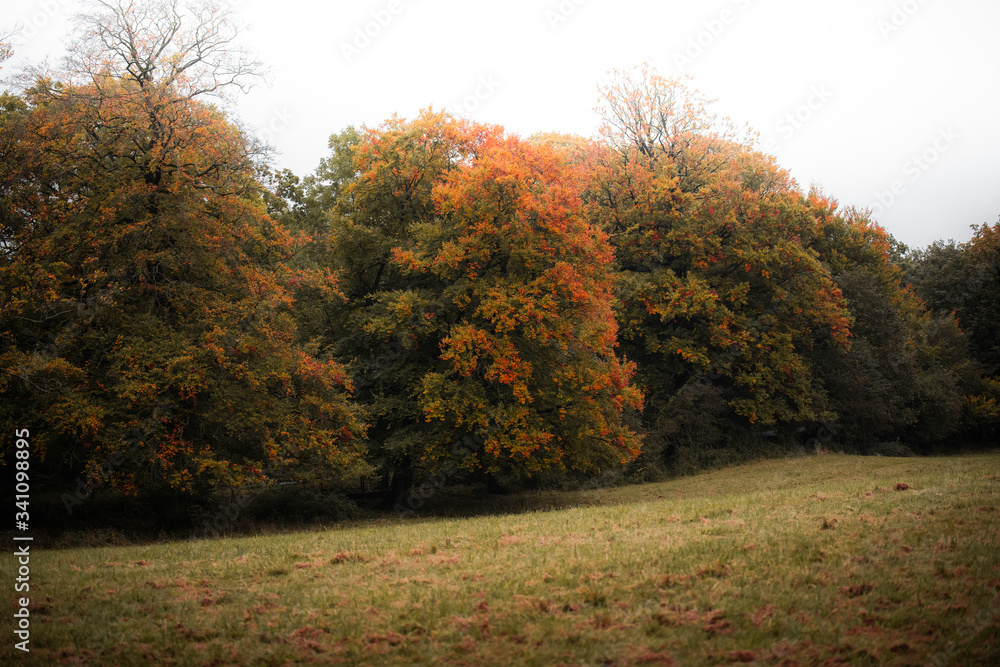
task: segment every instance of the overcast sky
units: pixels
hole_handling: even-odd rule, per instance
[[[775,155],[805,190],[814,182],[843,204],[874,208],[878,222],[905,244],[920,247],[939,239],[969,240],[971,224],[994,223],[1000,218],[1000,38],[1000,0],[718,0],[707,2],[608,0],[511,0],[485,3],[456,0],[393,0],[308,2],[301,0],[223,0],[247,27],[245,38],[272,71],[270,83],[239,99],[238,115],[279,149],[278,163],[302,176],[312,171],[326,154],[328,136],[350,125],[376,125],[394,113],[408,118],[431,105],[528,135],[542,130],[596,135],[598,86],[611,68],[629,68],[646,61],[664,76],[693,75],[693,86],[717,101],[717,110],[759,131],[763,150]],[[0,32],[19,26],[14,59],[4,67],[7,74],[22,60],[58,59],[77,0],[1,0]]]

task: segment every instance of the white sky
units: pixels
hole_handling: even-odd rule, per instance
[[[272,70],[271,82],[240,99],[237,113],[281,151],[277,163],[304,177],[327,153],[327,138],[349,125],[376,125],[394,112],[408,118],[430,105],[503,126],[522,135],[548,130],[594,136],[599,123],[597,86],[610,68],[628,68],[646,61],[664,76],[693,74],[693,86],[718,101],[716,109],[758,130],[765,147],[805,188],[815,182],[844,205],[873,206],[879,223],[904,243],[916,248],[940,239],[969,240],[971,224],[996,223],[1000,212],[1000,44],[1000,0],[716,0],[708,2],[613,0],[513,0],[485,3],[456,0],[388,0],[309,2],[302,0],[223,0],[248,27],[245,38]],[[20,24],[14,59],[5,64],[4,74],[15,70],[19,60],[58,59],[77,0],[0,0],[0,34]]]

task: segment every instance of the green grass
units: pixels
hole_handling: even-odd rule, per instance
[[[767,462],[656,484],[546,496],[551,505],[579,505],[554,511],[459,518],[421,517],[299,533],[138,546],[36,551],[32,558],[32,650],[26,661],[33,664],[408,664],[483,665],[830,664],[1000,664],[1000,454],[942,458],[889,458],[825,455]],[[8,665],[15,652],[10,633],[5,631],[0,660]],[[10,556],[4,556],[4,572],[14,572]]]

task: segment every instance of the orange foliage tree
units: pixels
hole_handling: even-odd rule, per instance
[[[342,271],[346,302],[333,320],[344,323],[331,336],[342,358],[369,372],[358,396],[370,409],[374,458],[406,486],[417,472],[436,472],[454,458],[450,447],[469,435],[481,437],[482,449],[463,464],[492,473],[529,476],[548,471],[592,472],[628,461],[639,451],[637,435],[623,425],[623,412],[640,404],[640,395],[629,383],[635,367],[615,354],[617,328],[611,306],[611,252],[605,235],[584,220],[578,175],[551,149],[504,134],[500,128],[478,125],[428,111],[409,123],[395,118],[365,135],[352,153],[358,177],[345,188],[331,222],[334,264]],[[362,360],[373,350],[383,350],[384,362]]]

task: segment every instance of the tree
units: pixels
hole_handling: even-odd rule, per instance
[[[883,442],[898,439],[917,446],[943,442],[961,427],[963,396],[976,374],[969,360],[966,341],[950,312],[929,313],[904,282],[897,242],[871,219],[870,212],[850,208],[825,218],[819,234],[812,244],[842,289],[852,317],[852,345],[850,350],[819,348],[812,354],[817,375],[825,387],[831,409],[837,414],[840,443],[867,451]]]
[[[590,474],[603,467],[629,460],[637,450],[637,437],[622,425],[622,411],[636,404],[638,394],[629,385],[632,367],[614,355],[616,328],[610,310],[609,256],[605,238],[582,219],[576,174],[551,150],[503,134],[502,130],[427,111],[411,122],[395,118],[366,133],[353,150],[353,169],[338,168],[345,176],[331,220],[332,265],[341,272],[346,302],[331,315],[329,341],[338,358],[350,362],[359,389],[357,398],[369,408],[373,460],[396,480],[391,499],[397,500],[420,475],[456,471],[458,466],[521,478],[559,470]],[[455,446],[472,437],[478,451],[456,461]]]
[[[954,312],[962,329],[968,334],[972,352],[988,375],[1000,375],[1000,350],[995,333],[1000,323],[1000,307],[996,306],[1000,299],[1000,224],[973,226],[974,235],[966,244],[936,242],[924,249],[912,252],[908,258],[909,266],[906,278],[932,311],[939,314]]]
[[[668,447],[667,440],[679,441],[676,417],[701,407],[718,415],[721,402],[733,427],[745,429],[806,422],[827,417],[821,389],[813,378],[807,351],[818,344],[850,345],[848,312],[840,291],[810,245],[828,205],[818,197],[800,194],[791,178],[768,157],[753,150],[730,122],[709,112],[706,101],[680,81],[662,78],[644,69],[638,79],[620,74],[605,90],[603,140],[592,149],[587,192],[590,219],[608,233],[615,253],[617,312],[624,352],[639,364],[647,398],[645,417],[652,447]],[[711,385],[703,391],[692,385]]]
[[[488,471],[512,470],[526,476],[550,469],[595,473],[607,467],[624,464],[636,456],[638,440],[621,422],[624,407],[638,408],[640,394],[628,386],[633,366],[616,358],[617,328],[611,307],[611,252],[604,235],[584,221],[575,172],[565,170],[558,155],[512,137],[496,136],[487,141],[471,165],[459,168],[433,192],[442,223],[421,226],[414,249],[397,251],[394,258],[419,275],[434,277],[448,287],[449,302],[431,316],[457,320],[440,343],[445,369],[423,376],[424,413],[453,432],[469,423],[485,434],[482,462]]]
[[[705,183],[707,178],[725,166],[733,155],[733,148],[749,146],[753,135],[748,131],[742,134],[729,118],[720,116],[710,110],[713,102],[690,88],[681,79],[661,77],[644,64],[635,72],[613,70],[613,81],[601,89],[602,136],[608,145],[618,152],[622,161],[660,163],[677,179],[676,186],[684,192],[692,192]]]
[[[896,436],[922,442],[938,441],[953,433],[962,413],[962,393],[971,376],[961,333],[947,317],[932,319],[902,285],[896,261],[905,250],[862,212],[841,209],[816,189],[806,193],[729,121],[714,114],[706,100],[679,80],[662,78],[644,67],[637,76],[619,73],[604,90],[602,140],[591,147],[587,196],[590,219],[609,234],[617,265],[616,304],[623,351],[639,364],[646,397],[647,460],[662,457],[679,470],[727,458],[717,451],[736,445],[759,448],[762,434],[790,434],[803,427],[814,432],[818,423],[837,424],[838,442],[860,448]]]
[[[1000,373],[1000,347],[997,343],[996,333],[1000,323],[1000,235],[1000,223],[990,226],[985,224],[973,227],[975,234],[966,244],[936,242],[924,249],[911,252],[907,257],[905,279],[930,310],[940,319],[955,320],[964,333],[963,343],[981,376],[962,385],[965,391],[965,421],[971,430],[970,435],[977,431],[989,441],[1000,419],[1000,383],[996,380]]]
[[[172,103],[185,99],[189,100],[208,95],[224,99],[234,88],[245,92],[264,75],[263,65],[238,40],[240,29],[224,6],[205,0],[182,4],[177,0],[158,0],[140,3],[123,0],[89,0],[90,12],[77,15],[77,33],[66,60],[64,79],[75,85],[92,82],[99,88],[101,79],[112,82],[125,81],[130,83],[132,93],[137,95],[152,90],[170,90],[173,97]],[[165,108],[149,103],[146,108],[152,119]]]
[[[364,428],[346,397],[351,383],[341,366],[303,346],[290,311],[297,291],[307,286],[333,294],[336,288],[329,273],[288,270],[294,240],[266,214],[254,143],[227,120],[223,112],[198,98],[223,93],[254,73],[253,64],[233,47],[227,16],[210,4],[182,13],[176,3],[140,5],[98,2],[96,12],[82,17],[64,82],[42,76],[24,93],[25,107],[4,117],[3,133],[15,133],[17,142],[5,142],[3,191],[0,332],[4,424],[31,428],[59,471],[68,477],[113,462],[109,483],[128,493],[154,490],[192,495],[218,487],[283,477],[338,476],[364,470],[358,447]]]
[[[992,226],[984,224],[974,228],[975,234],[965,246],[971,267],[969,278],[966,283],[967,297],[958,312],[959,321],[970,337],[970,345],[989,376],[1000,377],[1000,345],[996,333],[1000,328],[1000,221]]]

